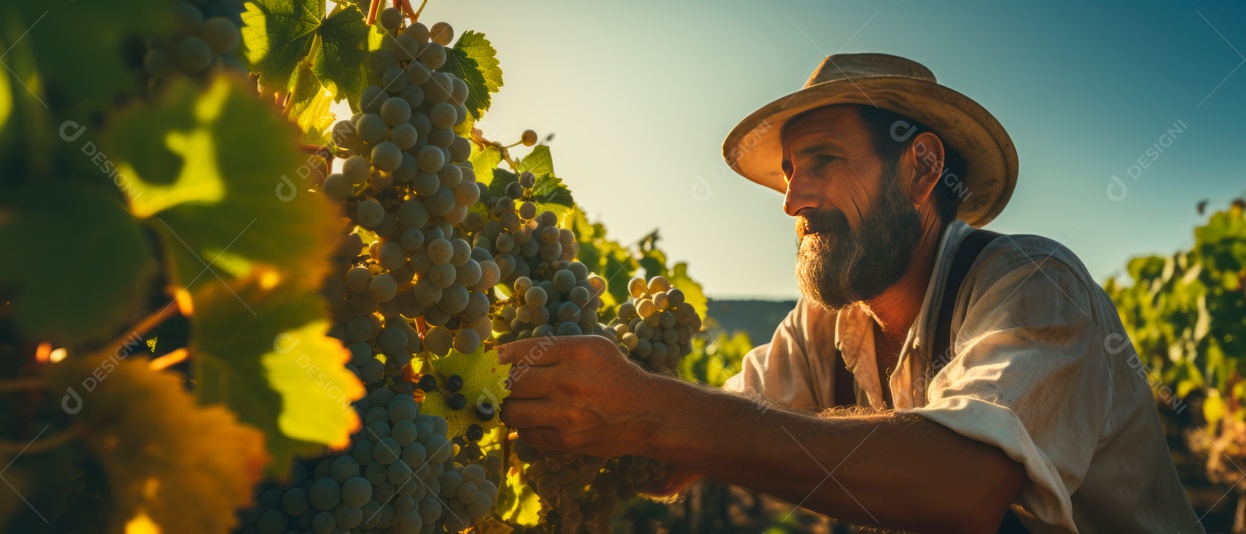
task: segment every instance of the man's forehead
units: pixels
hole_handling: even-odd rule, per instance
[[[781,132],[781,140],[785,151],[793,148],[795,144],[806,144],[815,142],[836,144],[842,146],[849,144],[863,133],[860,117],[852,105],[833,105],[805,112],[786,123]]]

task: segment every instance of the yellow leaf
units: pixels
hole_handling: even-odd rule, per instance
[[[85,440],[105,469],[114,506],[114,530],[138,532],[177,532],[228,533],[236,524],[235,509],[253,503],[253,487],[261,478],[269,458],[264,449],[264,433],[238,422],[233,413],[222,406],[199,407],[184,387],[184,378],[175,373],[149,369],[143,357],[125,361],[110,354],[84,358],[72,358],[49,368],[48,385],[78,426],[85,427]]]
[[[483,346],[473,353],[465,354],[452,349],[449,355],[432,361],[431,364],[437,375],[439,384],[443,384],[448,376],[457,375],[463,379],[463,387],[460,391],[467,399],[467,405],[461,410],[451,410],[444,395],[438,391],[428,393],[424,399],[420,413],[443,417],[449,425],[447,437],[461,436],[472,423],[479,424],[487,431],[499,425],[499,417],[495,415],[490,421],[482,422],[475,414],[475,407],[482,403],[489,403],[497,410],[510,391],[505,387],[512,364],[499,364],[497,354],[494,350],[484,352]]]

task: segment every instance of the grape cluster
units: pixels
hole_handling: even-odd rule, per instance
[[[332,303],[337,323],[329,334],[348,344],[352,354],[351,364],[365,383],[374,384],[397,373],[421,350],[443,357],[453,348],[464,353],[474,353],[492,334],[488,315],[493,301],[491,289],[503,275],[491,252],[471,246],[461,224],[482,193],[469,163],[470,143],[451,129],[466,118],[467,85],[452,75],[435,71],[445,63],[445,48],[453,29],[442,23],[434,24],[435,34],[418,22],[401,29],[402,16],[391,7],[380,14],[388,45],[369,56],[372,71],[379,84],[365,88],[355,106],[360,112],[333,127],[333,139],[346,156],[339,171],[324,178],[322,192],[340,203],[357,228],[340,246],[334,258],[338,274],[325,282],[322,293]],[[419,319],[426,329],[421,339],[410,321]]]
[[[444,418],[420,414],[418,405],[411,395],[380,387],[355,404],[366,426],[352,440],[351,447],[339,454],[295,464],[289,486],[262,491],[258,507],[244,514],[242,533],[283,534],[293,529],[321,534],[344,531],[408,533],[463,530],[488,515],[497,499],[500,459],[480,465],[462,465],[453,460],[457,447],[446,438],[447,425]],[[498,467],[491,473],[486,473],[486,467]]]
[[[179,2],[173,8],[173,15],[175,31],[171,34],[151,37],[146,40],[142,63],[149,95],[155,95],[162,86],[174,76],[178,74],[201,78],[218,66],[225,66],[242,75],[248,71],[229,55],[241,44],[240,15],[243,9],[242,2],[235,0],[193,0],[189,2]]]
[[[641,278],[632,279],[628,286],[632,299],[619,306],[616,319],[608,325],[615,332],[620,348],[634,360],[647,366],[651,370],[676,372],[681,359],[691,353],[691,337],[701,329],[701,320],[692,305],[686,302],[684,293],[663,277],[655,276],[647,282]]]

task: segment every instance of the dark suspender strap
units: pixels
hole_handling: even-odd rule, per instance
[[[834,388],[834,406],[852,406],[857,404],[855,389],[855,380],[853,375],[847,368],[842,354],[840,350],[836,348],[835,353]]]
[[[950,341],[951,320],[960,288],[965,277],[980,253],[991,242],[1003,234],[977,228],[963,239],[949,268],[939,308],[938,322],[932,346],[932,369],[936,372],[951,360]]]
[[[938,322],[932,349],[932,372],[936,372],[949,362],[953,356],[951,352],[951,321],[960,288],[967,274],[981,252],[988,244],[1001,236],[1001,234],[981,229],[977,229],[970,233],[962,242],[949,269],[940,304]],[[1005,534],[1020,534],[1028,532],[1016,514],[1009,508],[996,532]]]

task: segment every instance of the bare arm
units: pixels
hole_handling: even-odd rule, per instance
[[[622,357],[610,342],[588,336],[507,344],[499,351],[503,360],[519,364],[512,372],[513,397],[503,405],[503,419],[518,429],[521,438],[538,446],[605,456],[636,454],[658,459],[725,482],[746,486],[843,520],[865,525],[926,531],[993,532],[1024,481],[1024,470],[998,449],[964,437],[917,416],[874,415],[827,418],[766,408],[742,397],[646,373]]]

